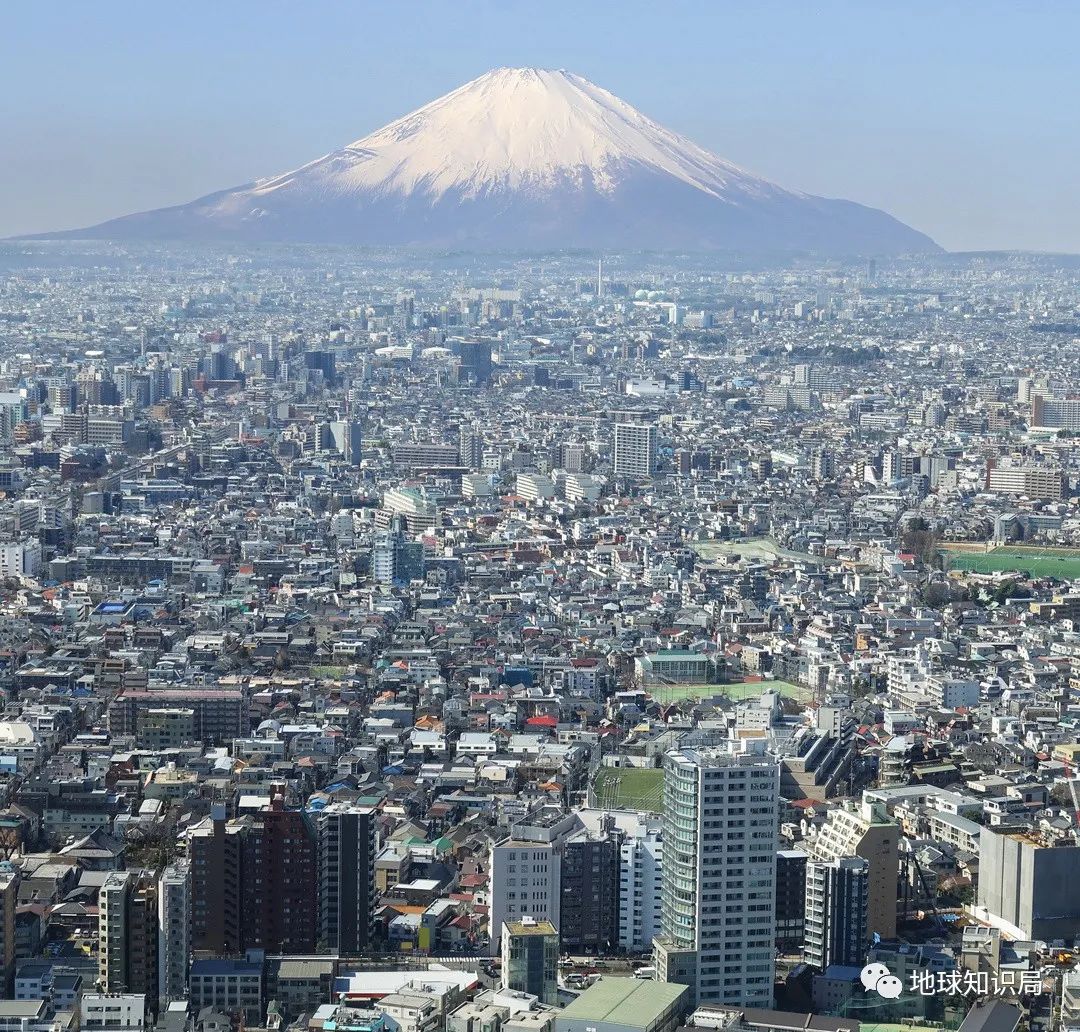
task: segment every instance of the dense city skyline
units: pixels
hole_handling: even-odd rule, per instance
[[[1080,8],[1056,4],[640,3],[509,2],[81,4],[59,2],[5,18],[13,53],[0,62],[0,233],[51,228],[0,240],[0,1032],[1080,1032],[1080,252],[1080,233],[1072,97]]]
[[[1059,1032],[1080,1028],[1080,832],[1080,634],[1079,259],[1010,255],[819,259],[621,252],[535,256],[301,246],[47,240],[0,243],[0,1026],[31,1032],[241,1032],[491,1032],[870,1031],[884,1022],[964,1032],[1016,1032],[1021,1020]]]

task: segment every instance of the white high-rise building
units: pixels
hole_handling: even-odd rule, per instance
[[[1067,481],[1063,470],[1047,465],[1012,462],[1000,465],[994,459],[987,462],[985,488],[988,493],[1026,496],[1033,499],[1056,501],[1065,497],[1067,490]]]
[[[650,424],[626,423],[617,423],[615,427],[614,444],[614,472],[616,476],[643,479],[651,477],[655,470],[657,446],[657,428]]]
[[[1064,398],[1051,396],[1047,394],[1030,392],[1029,388],[1032,411],[1032,426],[1051,428],[1063,428],[1075,431],[1080,430],[1080,397]]]
[[[537,474],[519,473],[516,479],[515,493],[526,502],[533,503],[539,501],[553,499],[556,493],[555,486],[547,476]]]
[[[132,874],[125,872],[109,872],[98,893],[99,947],[99,980],[107,992],[121,991],[126,988],[129,942],[127,931],[127,910]]]
[[[439,525],[439,513],[436,504],[414,489],[402,488],[384,491],[382,507],[376,512],[376,526],[380,531],[389,528],[395,516],[401,516],[404,521],[404,529],[411,534],[420,533],[431,529]]]
[[[191,883],[190,868],[187,861],[181,860],[163,871],[158,884],[158,1012],[164,1011],[170,1002],[187,998],[188,968],[190,957],[190,925]]]
[[[580,825],[577,815],[549,807],[531,815],[526,820],[511,826],[509,838],[491,845],[489,855],[490,899],[489,904],[489,949],[496,955],[501,947],[503,923],[520,921],[525,916],[541,921],[550,921],[557,929],[560,925],[562,840]]]
[[[40,542],[34,538],[27,538],[17,541],[0,542],[0,577],[6,578],[37,577],[42,565],[42,550]]]
[[[474,470],[481,466],[483,458],[483,448],[484,442],[483,437],[468,426],[461,426],[459,433],[459,462],[464,467]]]
[[[764,752],[762,740],[742,740],[701,748],[682,747],[665,755],[661,933],[654,950],[658,980],[690,985],[693,1004],[714,1003],[737,1007],[772,1007],[775,958],[775,908],[780,769],[778,759]]]
[[[490,475],[483,474],[464,474],[461,478],[462,497],[468,499],[490,497],[493,493]]]
[[[661,890],[663,843],[660,823],[658,819],[641,829],[640,834],[626,838],[621,845],[619,861],[619,908],[618,943],[620,948],[635,952],[645,952],[661,931]]]

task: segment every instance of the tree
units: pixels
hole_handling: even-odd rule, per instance
[[[993,598],[999,605],[1003,604],[1018,593],[1019,589],[1017,580],[1010,579],[1002,582],[998,585],[993,594]]]
[[[1053,785],[1049,793],[1051,802],[1055,805],[1072,809],[1074,805],[1071,791],[1066,784],[1062,783]]]
[[[935,564],[939,547],[939,537],[936,532],[931,530],[926,520],[918,516],[907,525],[901,537],[901,544],[903,549],[919,558],[925,564],[931,566]]]
[[[854,698],[861,699],[871,694],[872,690],[872,686],[868,678],[863,675],[855,675],[851,682],[851,693]]]
[[[934,608],[941,608],[952,600],[952,592],[950,586],[946,583],[942,581],[935,581],[928,584],[923,591],[923,599],[926,604]]]

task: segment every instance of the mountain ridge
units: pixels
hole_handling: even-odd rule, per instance
[[[499,68],[485,74],[349,144],[284,173],[213,193],[188,203],[125,216],[85,229],[36,236],[131,239],[174,238],[413,246],[623,247],[754,250],[808,250],[879,253],[940,250],[932,240],[877,209],[789,190],[751,174],[664,127],[600,86],[565,70]]]

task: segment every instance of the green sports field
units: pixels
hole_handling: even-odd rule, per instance
[[[758,698],[764,691],[777,691],[784,697],[803,702],[812,699],[812,690],[781,680],[767,680],[759,682],[716,684],[656,684],[647,687],[655,702],[666,704],[687,699],[710,699],[716,696],[722,696],[736,702]]]
[[[1001,546],[988,552],[944,550],[948,569],[978,573],[991,573],[1005,571],[1023,572],[1036,577],[1069,580],[1080,578],[1080,549],[1041,548],[1036,546]]]
[[[310,672],[312,676],[326,679],[340,679],[346,676],[349,667],[338,665],[318,665],[310,667]]]
[[[607,809],[624,809],[662,812],[663,771],[657,768],[619,768],[599,768],[594,783],[595,804],[599,807]]]

